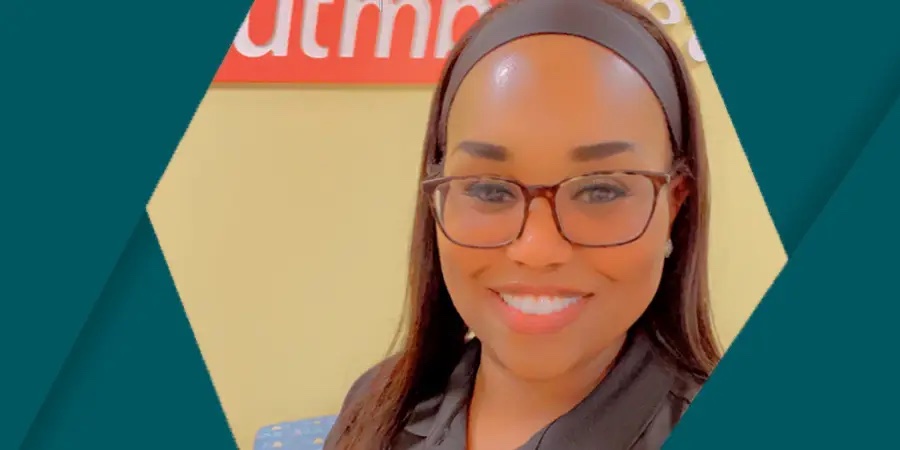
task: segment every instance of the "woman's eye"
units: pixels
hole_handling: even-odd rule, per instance
[[[605,203],[614,201],[627,195],[627,191],[619,186],[605,184],[603,185],[596,185],[584,187],[577,192],[573,199],[588,203]]]
[[[476,183],[469,186],[465,191],[466,195],[484,202],[493,203],[500,203],[513,201],[516,199],[516,195],[506,186],[496,184],[484,183]]]

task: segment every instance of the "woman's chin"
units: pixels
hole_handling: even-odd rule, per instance
[[[580,359],[578,355],[562,351],[547,352],[532,348],[511,348],[503,346],[490,352],[492,358],[511,375],[524,381],[547,381],[556,379],[570,372],[577,366]]]

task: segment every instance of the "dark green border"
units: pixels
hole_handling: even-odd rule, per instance
[[[888,1],[862,2],[763,0],[744,1],[686,0],[686,6],[789,257],[789,262],[667,444],[665,450],[774,449],[858,449],[891,448],[897,444],[892,432],[896,403],[900,398],[893,373],[896,337],[893,333],[900,303],[894,283],[899,247],[895,172],[900,163],[900,3]],[[741,230],[736,229],[731,236],[740,240]]]
[[[234,448],[233,441],[143,208],[251,2],[231,0],[128,2],[101,0],[92,2],[10,2],[0,7],[0,36],[4,42],[0,72],[0,211],[0,362],[0,448],[53,449]],[[897,393],[892,374],[898,298],[892,284],[898,251],[894,168],[900,167],[900,117],[895,104],[900,90],[900,3],[887,1],[857,3],[835,2],[687,0],[687,6],[791,261],[667,445],[672,449],[803,448],[889,448]]]
[[[227,449],[235,446],[144,208],[251,3],[245,0],[75,1],[14,1],[0,4],[0,154],[0,350],[0,449]]]

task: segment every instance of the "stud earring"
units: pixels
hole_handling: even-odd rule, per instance
[[[671,239],[667,239],[664,249],[664,254],[665,258],[669,258],[671,255],[673,251],[673,244]]]

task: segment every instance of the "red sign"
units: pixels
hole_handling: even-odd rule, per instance
[[[219,83],[252,82],[275,83],[436,83],[444,60],[455,42],[486,10],[503,0],[256,0],[225,58],[214,80]]]

